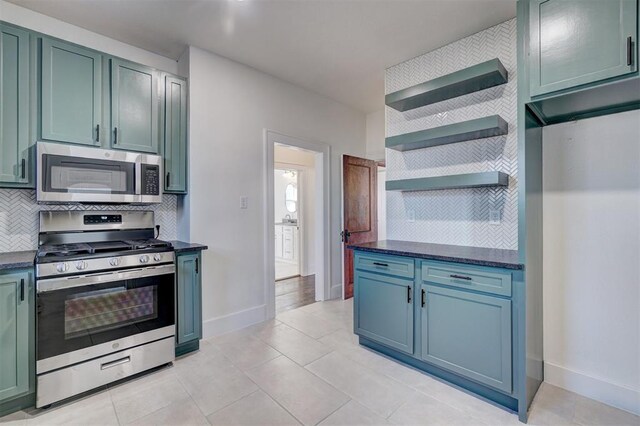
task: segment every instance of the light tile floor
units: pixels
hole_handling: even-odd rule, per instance
[[[116,425],[120,424],[151,425],[294,425],[301,424],[342,425],[520,425],[516,416],[432,378],[359,346],[352,332],[352,301],[331,301],[309,305],[280,314],[277,319],[225,335],[203,341],[199,352],[179,358],[172,366],[49,409],[19,412],[0,419],[0,423],[14,425]],[[544,383],[533,403],[529,425],[640,425],[640,418],[625,412]]]

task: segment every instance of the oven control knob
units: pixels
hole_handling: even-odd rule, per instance
[[[76,269],[81,270],[83,270],[87,268],[87,262],[83,261],[78,261],[75,263]]]
[[[149,259],[149,256],[147,255],[141,255],[139,259],[140,263],[148,263]]]
[[[120,259],[114,257],[109,260],[109,264],[114,267],[119,265],[120,261]]]
[[[154,255],[154,261],[158,261],[157,262],[162,260],[162,255],[158,253]]]
[[[59,273],[63,273],[66,272],[69,268],[69,267],[68,263],[64,262],[63,262],[56,264],[56,269]]]

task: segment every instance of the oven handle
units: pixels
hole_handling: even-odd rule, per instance
[[[130,270],[107,272],[90,274],[78,276],[65,277],[37,280],[36,285],[37,289],[37,293],[41,293],[70,288],[110,282],[169,274],[175,273],[175,264],[168,264]]]
[[[134,191],[135,195],[142,195],[142,171],[141,173],[142,167],[141,160],[140,156],[136,159],[134,168],[135,172],[134,171],[135,177],[134,175],[135,183],[135,187]]]

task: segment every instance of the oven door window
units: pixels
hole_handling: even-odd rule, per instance
[[[38,293],[38,356],[39,360],[164,327],[174,324],[174,274],[162,275],[96,284]]]
[[[83,193],[128,194],[135,194],[135,167],[134,163],[105,160],[80,158],[46,154],[43,157],[43,169],[44,169],[42,186],[46,192]]]

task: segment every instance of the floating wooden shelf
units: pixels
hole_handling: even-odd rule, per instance
[[[473,66],[399,91],[386,95],[385,104],[399,111],[406,111],[478,91],[506,83],[508,79],[508,73],[498,58]]]
[[[424,130],[400,135],[386,138],[385,145],[388,148],[400,151],[406,151],[442,145],[503,135],[508,134],[508,123],[498,115],[476,119],[452,124]]]
[[[485,172],[444,176],[386,181],[386,191],[419,191],[482,187],[501,186],[508,186],[509,175],[502,172],[493,171],[491,172]]]

